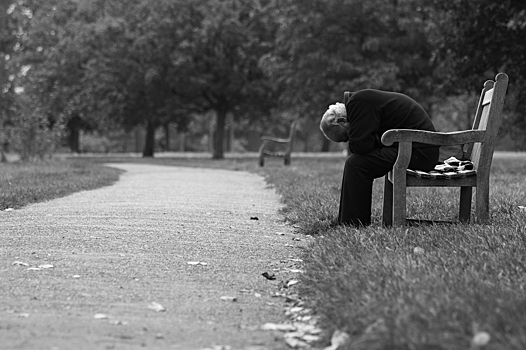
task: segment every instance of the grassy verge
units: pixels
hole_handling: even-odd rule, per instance
[[[380,226],[382,188],[380,180],[374,186],[373,225],[367,229],[331,228],[330,224],[337,214],[343,159],[293,159],[292,167],[283,167],[281,161],[269,161],[264,168],[257,167],[255,159],[229,159],[222,161],[203,159],[156,159],[104,158],[97,162],[141,162],[170,165],[197,166],[259,172],[281,194],[286,205],[283,212],[287,220],[299,227],[301,231],[318,237],[305,253],[304,260],[306,273],[302,275],[301,291],[304,298],[321,318],[321,326],[330,332],[335,329],[346,331],[351,337],[343,349],[401,350],[406,349],[470,349],[521,350],[526,348],[526,214],[517,207],[526,205],[526,154],[519,157],[494,159],[491,182],[491,225],[443,225],[385,229]],[[22,181],[22,172],[29,173],[26,186],[16,186],[25,191],[33,185],[35,189],[26,201],[45,199],[60,195],[64,182],[71,181],[68,191],[100,186],[115,180],[115,171],[102,175],[107,169],[95,166],[93,160],[66,165],[43,167],[33,174],[22,166],[10,172],[11,183]],[[409,189],[408,214],[412,217],[447,220],[455,217],[458,210],[458,189]],[[491,338],[485,346],[471,342],[478,332],[487,332]],[[3,180],[1,198],[5,197],[5,180]],[[49,188],[52,195],[40,195]],[[85,185],[76,184],[82,177]],[[84,175],[63,175],[77,172]],[[1,206],[7,205],[3,198]]]
[[[385,229],[380,227],[382,182],[375,183],[373,215],[375,223],[368,229],[330,228],[329,224],[337,212],[342,165],[342,161],[308,161],[291,168],[274,169],[268,173],[268,179],[283,194],[287,207],[284,212],[288,219],[301,227],[304,232],[319,236],[304,256],[306,274],[302,278],[302,293],[317,315],[321,315],[324,328],[329,330],[338,329],[348,332],[351,340],[344,349],[483,349],[526,349],[526,213],[517,207],[526,205],[526,156],[519,159],[496,158],[492,171],[491,200],[492,224],[488,226],[474,225],[442,225]],[[454,218],[458,210],[458,189],[410,189],[408,213],[411,217],[446,220]],[[478,332],[487,332],[491,338],[484,347],[471,342]]]
[[[40,202],[63,196],[83,190],[88,190],[111,184],[119,178],[120,170],[82,161],[56,161],[32,163],[16,163],[0,164],[0,211],[9,208],[19,208],[32,203]]]

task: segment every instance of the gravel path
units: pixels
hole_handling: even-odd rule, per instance
[[[23,209],[0,213],[0,349],[205,349],[286,350],[282,333],[260,329],[265,322],[282,323],[286,321],[283,298],[274,296],[281,284],[295,275],[290,269],[299,267],[295,261],[305,240],[304,236],[298,237],[281,221],[279,197],[259,176],[245,172],[129,164],[110,164],[126,171],[115,185],[29,206]],[[262,272],[276,273],[277,280],[267,280]]]

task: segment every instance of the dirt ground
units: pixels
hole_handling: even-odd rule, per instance
[[[306,237],[294,234],[292,228],[283,223],[278,211],[280,207],[279,198],[259,176],[244,172],[126,164],[112,164],[126,171],[115,185],[91,191],[80,192],[66,197],[16,210],[0,212],[0,349],[29,349],[48,350],[83,349],[215,349],[271,350],[287,349],[282,332],[261,329],[265,323],[284,323],[288,320],[284,312],[286,301],[282,294],[284,283],[298,277],[300,249],[308,243]],[[263,272],[276,275],[275,281],[262,277]],[[295,293],[291,285],[287,293]]]

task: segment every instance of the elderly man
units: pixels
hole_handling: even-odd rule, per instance
[[[320,129],[327,138],[335,142],[349,142],[349,149],[351,153],[345,163],[341,192],[338,223],[357,227],[370,225],[371,219],[371,201],[373,180],[387,174],[393,167],[397,157],[397,144],[387,147],[382,145],[380,139],[383,133],[390,129],[415,129],[431,131],[436,131],[430,118],[423,108],[414,100],[403,94],[370,89],[353,92],[346,104],[338,103],[330,106],[323,116],[320,125]],[[432,170],[438,161],[439,153],[439,147],[425,144],[414,143],[409,168],[416,170],[428,171]]]

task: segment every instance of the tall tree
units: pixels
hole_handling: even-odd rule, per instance
[[[44,2],[29,0],[19,0],[12,5],[13,13],[24,14],[25,21],[18,25],[17,32],[16,52],[13,58],[19,71],[16,83],[24,89],[24,104],[30,103],[34,105],[34,110],[44,114],[54,125],[61,126],[65,120],[73,114],[70,99],[81,74],[80,64],[67,64],[77,58],[78,54],[64,57],[59,49],[60,43],[67,39],[67,27],[71,17],[75,14],[77,2],[67,0],[52,0]],[[28,117],[19,115],[19,120]],[[27,107],[24,113],[28,113]]]
[[[0,0],[0,126],[2,129],[0,132],[0,142],[1,162],[6,160],[4,152],[8,142],[5,127],[9,122],[11,116],[15,98],[14,86],[12,82],[13,78],[16,73],[16,69],[13,65],[13,54],[16,49],[16,35],[19,18],[16,14],[13,14],[13,3],[9,0]]]
[[[445,77],[452,91],[478,90],[482,79],[493,79],[498,71],[504,71],[510,75],[510,83],[506,104],[507,108],[512,110],[516,113],[508,115],[508,122],[503,124],[504,131],[511,133],[522,143],[522,147],[526,149],[526,120],[522,111],[526,108],[526,3],[522,0],[504,0],[496,2],[489,0],[467,1],[456,0],[446,1],[432,0],[435,7],[436,30],[434,38],[438,49],[436,53],[438,59],[441,64],[440,71]]]
[[[173,68],[174,80],[174,88],[177,94],[198,103],[203,110],[213,110],[216,116],[215,125],[213,158],[219,159],[224,157],[223,141],[227,114],[232,113],[237,116],[247,117],[267,108],[272,104],[272,84],[259,65],[260,58],[271,50],[274,44],[274,36],[276,29],[276,23],[272,12],[274,1],[265,0],[257,1],[225,0],[200,0],[187,3],[188,19],[185,37],[173,55],[177,61]]]
[[[273,22],[266,10],[270,3],[210,0],[186,1],[163,0],[152,2],[147,0],[119,1],[89,0],[53,0],[69,5],[51,7],[52,13],[35,13],[34,23],[48,23],[51,27],[58,24],[55,19],[70,18],[53,31],[43,25],[35,25],[32,33],[27,36],[27,47],[42,36],[52,43],[26,57],[26,63],[32,66],[28,79],[33,77],[48,102],[68,115],[70,128],[79,124],[72,122],[79,118],[99,127],[145,125],[147,129],[144,156],[152,156],[154,151],[154,135],[156,128],[172,120],[184,126],[191,112],[215,111],[217,116],[215,137],[214,158],[222,158],[225,120],[228,113],[247,116],[269,101],[269,83],[258,66],[259,57],[268,50],[272,43]],[[64,8],[72,9],[65,17]],[[49,40],[50,36],[58,40]]]
[[[341,100],[344,91],[368,88],[376,88],[407,92],[421,102],[425,102],[431,94],[431,75],[433,70],[431,58],[432,48],[426,38],[427,15],[422,9],[420,0],[396,1],[370,0],[315,0],[307,2],[296,0],[285,0],[280,3],[281,9],[281,26],[275,51],[264,59],[267,68],[274,73],[275,79],[285,85],[287,93],[282,95],[283,103],[297,107],[297,113],[310,118],[319,118],[331,101]],[[327,150],[328,142],[325,142],[323,150]]]
[[[2,72],[7,72],[7,81],[3,77],[0,102],[2,105],[0,114],[3,118],[2,139],[3,145],[7,144],[15,146],[24,158],[31,158],[35,156],[41,156],[54,147],[51,147],[52,141],[59,133],[55,133],[54,122],[55,118],[45,113],[41,105],[35,102],[31,95],[31,91],[25,88],[23,82],[26,78],[27,73],[31,66],[24,65],[20,58],[26,50],[26,42],[33,23],[33,15],[37,9],[44,9],[51,6],[52,1],[43,3],[29,0],[11,1],[5,12],[2,8],[1,39]],[[44,51],[45,41],[37,47],[40,53]],[[29,135],[34,135],[33,139],[26,137]],[[2,2],[2,7],[7,3]]]
[[[160,1],[153,3],[144,0],[120,1],[87,0],[82,2],[73,0],[55,0],[60,3],[48,6],[47,11],[34,11],[31,30],[26,36],[24,62],[32,67],[26,78],[37,91],[36,96],[47,102],[48,110],[63,115],[73,137],[82,123],[100,130],[141,125],[147,128],[144,156],[153,156],[155,128],[168,121],[184,122],[185,114],[179,113],[169,81],[168,71],[171,64],[170,52],[177,43],[176,31],[178,1]],[[71,144],[75,145],[77,141],[71,136]]]

